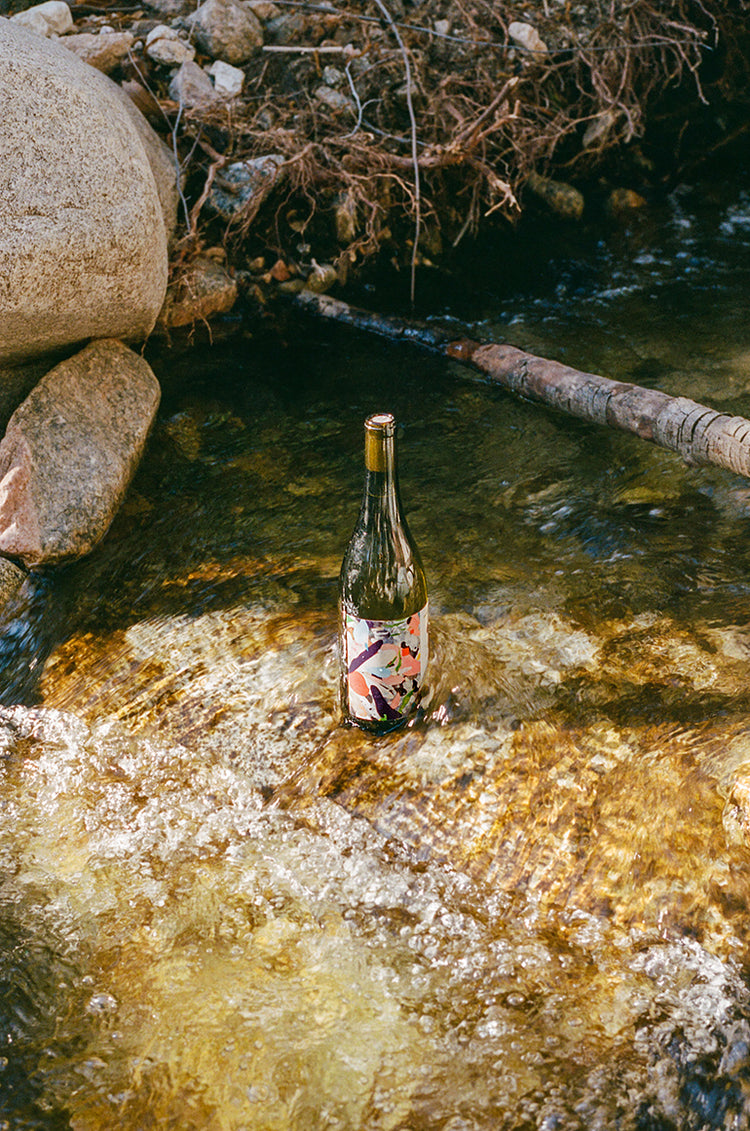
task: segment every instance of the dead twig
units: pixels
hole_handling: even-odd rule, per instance
[[[414,210],[415,218],[411,268],[410,298],[413,306],[415,301],[416,279],[416,270],[418,255],[418,244],[421,231],[421,190],[418,151],[417,127],[412,95],[412,75],[408,52],[403,42],[397,25],[382,0],[374,0],[377,6],[390,26],[401,52],[404,63],[406,82],[406,100],[410,123],[412,161],[414,173]]]

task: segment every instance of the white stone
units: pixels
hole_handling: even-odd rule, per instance
[[[54,35],[64,35],[73,29],[74,23],[69,5],[63,0],[45,0],[45,2],[18,13],[11,17],[11,21],[20,25],[40,35],[47,37]]]
[[[196,53],[193,45],[181,38],[175,29],[166,25],[158,25],[149,34],[146,39],[145,48],[146,55],[156,63],[167,66],[179,66],[194,59]]]
[[[243,88],[245,76],[242,70],[217,59],[208,69],[208,74],[213,78],[215,90],[219,93],[226,96],[235,96],[240,94]]]
[[[150,47],[153,43],[160,39],[166,39],[175,40],[179,38],[179,34],[176,29],[168,25],[160,24],[154,27],[148,34],[145,41],[146,48]]]
[[[167,230],[152,165],[133,117],[138,113],[114,83],[62,46],[62,42],[38,37],[16,23],[0,18],[0,105],[2,109],[0,153],[0,364],[9,364],[94,338],[115,337],[139,342],[148,335],[161,308],[167,284]]]
[[[545,55],[549,52],[547,46],[543,41],[534,27],[522,22],[514,21],[509,24],[508,33],[511,39],[517,44],[533,55]]]

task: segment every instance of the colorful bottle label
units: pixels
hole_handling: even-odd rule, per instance
[[[343,613],[343,645],[349,713],[354,719],[376,721],[400,721],[413,709],[426,670],[428,658],[428,604],[406,619],[388,621],[362,619],[345,607]]]

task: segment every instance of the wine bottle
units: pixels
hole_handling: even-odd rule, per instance
[[[395,419],[390,413],[377,413],[365,421],[365,484],[359,517],[345,553],[340,574],[340,645],[342,713],[345,721],[371,733],[382,734],[403,725],[418,703],[428,661],[428,601],[426,579],[419,554],[408,529],[400,501],[395,451]]]

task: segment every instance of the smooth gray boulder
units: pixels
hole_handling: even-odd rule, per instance
[[[57,42],[34,35],[16,23],[0,18],[0,294],[0,366],[94,338],[111,337],[140,342],[150,333],[165,297],[168,270],[167,237],[163,210],[151,163],[132,115],[138,113],[112,81]]]
[[[119,507],[137,467],[159,403],[160,387],[146,360],[117,340],[98,340],[56,366],[45,375],[11,417],[0,447],[0,554],[20,560],[29,567],[58,563],[85,555],[102,539]]]

